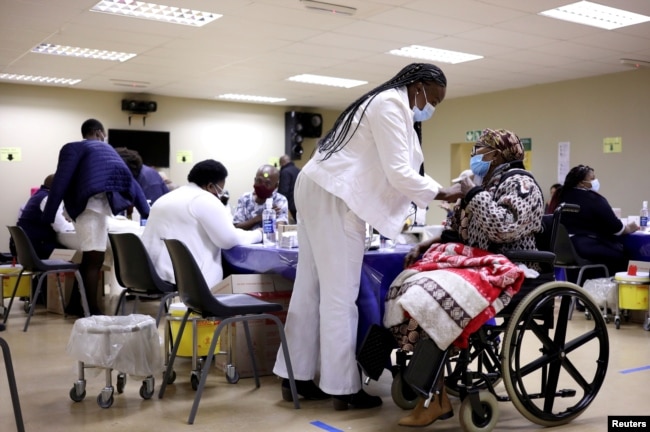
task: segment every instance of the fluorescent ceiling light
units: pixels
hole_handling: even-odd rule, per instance
[[[315,0],[299,0],[307,9],[338,15],[345,15],[350,16],[355,14],[357,10],[356,8],[319,1]]]
[[[609,30],[645,22],[650,21],[650,17],[586,1],[581,1],[576,3],[570,4],[553,9],[541,12],[538,14],[553,18],[606,29]]]
[[[308,74],[302,74],[287,78],[287,80],[297,82],[312,84],[331,86],[337,87],[350,88],[362,85],[367,84],[367,81],[356,80],[339,78],[324,76]]]
[[[249,95],[237,94],[223,94],[218,96],[218,98],[223,99],[240,101],[247,102],[271,103],[275,103],[279,102],[286,101],[286,98],[280,98],[260,96]]]
[[[482,56],[459,52],[440,49],[417,45],[413,45],[397,50],[392,50],[388,52],[390,54],[400,56],[454,64],[475,60],[483,58]]]
[[[25,75],[17,74],[12,74],[2,73],[0,75],[0,79],[6,80],[23,81],[34,83],[52,84],[69,85],[74,85],[82,81],[79,79],[61,78],[42,76]]]
[[[223,16],[215,13],[194,10],[190,9],[131,0],[102,0],[92,7],[90,11],[138,18],[197,27],[201,27]]]
[[[136,56],[134,53],[128,53],[102,50],[86,48],[66,46],[42,43],[30,50],[34,53],[68,56],[82,58],[86,58],[124,62]]]

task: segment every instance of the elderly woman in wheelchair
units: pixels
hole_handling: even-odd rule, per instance
[[[607,362],[608,342],[603,320],[596,320],[593,328],[577,338],[568,340],[566,314],[572,298],[589,299],[585,292],[573,284],[553,282],[553,253],[538,251],[537,243],[552,242],[554,225],[558,225],[563,206],[543,224],[544,204],[541,190],[530,173],[523,169],[523,147],[515,134],[505,130],[485,129],[474,147],[471,162],[473,178],[462,179],[464,198],[457,203],[441,237],[418,244],[406,257],[405,269],[394,281],[386,297],[383,334],[379,337],[384,349],[398,348],[393,373],[392,397],[400,407],[413,410],[398,422],[404,426],[424,426],[453,416],[453,408],[446,391],[462,398],[460,421],[465,430],[492,430],[498,418],[496,387],[502,378],[510,396],[498,400],[512,400],[519,411],[532,421],[547,426],[566,423],[581,413],[591,401],[603,380]],[[597,345],[598,357],[594,370],[581,374],[565,354],[585,344]],[[566,370],[582,390],[579,402],[567,407],[556,399],[575,396],[576,390],[558,390],[560,369]],[[370,333],[359,351],[359,364],[370,378],[381,374],[367,372],[374,367],[367,353],[372,351],[373,337]],[[530,381],[533,376],[540,379],[541,387]],[[525,336],[525,330],[533,330],[534,337]],[[542,357],[531,359],[536,352],[542,352]],[[548,243],[539,248],[551,250]]]

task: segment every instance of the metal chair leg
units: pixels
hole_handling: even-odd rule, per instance
[[[0,346],[2,350],[4,359],[7,376],[14,413],[17,430],[19,432],[23,432],[25,431],[16,383],[10,351],[8,343],[2,338],[0,338]]]

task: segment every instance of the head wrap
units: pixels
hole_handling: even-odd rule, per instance
[[[499,151],[507,163],[516,160],[523,160],[524,154],[524,149],[519,139],[516,134],[510,131],[502,129],[497,130],[489,129],[484,129],[476,144],[476,145],[489,147]]]

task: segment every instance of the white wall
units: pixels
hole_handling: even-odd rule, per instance
[[[138,116],[128,125],[128,114],[119,110],[124,97],[146,99],[138,95],[0,83],[0,148],[18,147],[22,154],[22,162],[0,162],[0,180],[2,187],[0,216],[0,251],[8,249],[8,231],[2,227],[16,223],[17,210],[28,199],[30,187],[40,185],[44,177],[55,170],[59,150],[63,144],[80,139],[80,124],[89,117],[100,119],[106,128],[159,130],[171,132],[171,166],[168,173],[174,182],[184,184],[192,164],[209,157],[223,162],[230,172],[226,186],[233,200],[252,188],[254,175],[259,166],[284,153],[284,112],[295,108],[152,96],[158,103],[158,111],[147,117],[145,127]],[[445,186],[458,173],[450,171],[450,144],[465,141],[465,131],[487,128],[509,128],[521,137],[532,139],[532,170],[545,193],[551,184],[557,181],[557,142],[571,141],[570,167],[584,162],[594,168],[602,186],[601,191],[614,207],[621,207],[623,215],[637,214],[642,200],[650,200],[650,178],[647,174],[650,161],[650,70],[646,69],[445,101],[438,108],[433,118],[423,126],[425,165],[428,173]],[[623,137],[623,153],[604,154],[602,150],[603,137]],[[176,164],[176,151],[193,151],[193,163]],[[439,223],[445,214],[434,205],[427,216],[428,223]],[[324,131],[333,124],[338,112],[314,110],[323,114]],[[305,152],[298,166],[305,163],[316,142],[313,138],[304,142]]]
[[[176,184],[185,184],[187,175],[194,163],[209,157],[220,161],[230,170],[226,186],[231,194],[231,203],[235,204],[241,194],[252,189],[255,172],[259,166],[284,153],[284,107],[162,97],[150,97],[158,103],[158,110],[146,117],[146,126],[142,126],[142,117],[134,116],[129,126],[127,113],[121,111],[121,100],[127,95],[120,93],[96,92],[71,89],[10,84],[0,84],[0,148],[15,147],[20,149],[22,161],[18,162],[0,162],[0,181],[3,186],[0,214],[0,251],[8,250],[8,232],[4,226],[15,224],[18,209],[29,197],[30,188],[41,184],[46,175],[55,172],[59,150],[65,143],[81,139],[80,125],[88,118],[98,118],[106,128],[171,131],[171,162],[168,174]],[[193,151],[193,163],[176,163],[176,151]]]
[[[532,138],[531,169],[546,196],[551,185],[557,181],[557,142],[566,141],[571,142],[570,167],[583,164],[593,167],[601,185],[601,192],[613,207],[622,207],[622,216],[638,215],[642,200],[650,200],[650,73],[650,69],[639,69],[610,75],[543,85],[477,96],[444,101],[436,110],[434,117],[423,125],[425,164],[428,174],[445,185],[459,173],[450,172],[450,143],[465,141],[465,131],[487,128],[503,128],[512,130],[521,138]],[[622,137],[622,153],[603,153],[603,141],[604,137]],[[438,223],[444,216],[443,211],[436,209],[428,215],[428,223]],[[450,80],[449,87],[455,84]]]

